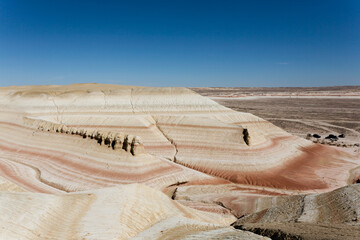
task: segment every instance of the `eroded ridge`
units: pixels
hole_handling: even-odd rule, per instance
[[[128,135],[123,133],[102,131],[100,130],[90,130],[81,128],[69,127],[63,124],[59,124],[43,120],[35,119],[25,118],[25,122],[42,131],[54,132],[81,136],[84,138],[88,138],[96,140],[99,144],[110,147],[114,150],[124,150],[131,153],[133,155],[137,155],[145,153],[145,151],[142,140],[139,136]]]

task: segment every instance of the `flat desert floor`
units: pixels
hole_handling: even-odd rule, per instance
[[[248,112],[267,120],[290,133],[307,139],[308,134],[317,134],[321,136],[321,139],[310,138],[315,142],[347,148],[351,151],[359,152],[360,136],[360,86],[347,86],[345,87],[294,88],[193,88],[193,90],[202,95],[209,97],[220,104],[240,112]],[[331,134],[338,136],[343,134],[345,138],[339,138],[336,142],[324,139]]]

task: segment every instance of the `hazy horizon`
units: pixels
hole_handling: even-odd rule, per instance
[[[64,86],[68,85],[85,84],[100,84],[119,85],[126,86],[147,87],[175,87],[196,88],[349,88],[353,87],[355,88],[360,87],[360,84],[356,85],[337,85],[317,86],[274,86],[270,87],[264,86],[257,86],[253,87],[249,86],[233,86],[229,87],[223,86],[163,86],[143,85],[131,85],[127,84],[109,83],[89,82],[84,82],[80,83],[74,82],[75,83],[54,84],[36,84],[16,85],[5,85],[7,86],[0,85],[0,89],[2,87],[6,87],[27,86]]]

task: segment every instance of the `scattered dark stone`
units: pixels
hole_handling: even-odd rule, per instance
[[[343,134],[338,135],[339,138],[345,138],[345,135]]]
[[[321,136],[317,134],[316,134],[311,135],[315,138],[321,138]]]
[[[357,143],[352,146],[359,147],[360,146],[358,143]]]
[[[326,137],[324,138],[327,139],[334,141],[337,141],[338,139],[338,137],[332,134],[330,134]]]
[[[357,179],[356,182],[358,185],[360,183],[360,179]]]

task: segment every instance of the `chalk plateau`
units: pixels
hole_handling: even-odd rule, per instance
[[[265,239],[259,235],[230,227],[238,218],[267,211],[285,199],[296,199],[306,195],[311,198],[357,182],[360,177],[360,154],[345,152],[333,147],[317,144],[290,134],[267,121],[248,113],[234,111],[221,105],[186,88],[161,88],[92,84],[74,84],[66,86],[18,86],[0,88],[0,209],[0,239],[223,239]],[[355,186],[348,191],[357,191]]]

